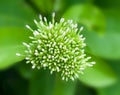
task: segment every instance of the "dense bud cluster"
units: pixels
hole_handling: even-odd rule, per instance
[[[77,28],[77,24],[74,24],[72,20],[67,20],[66,22],[64,18],[61,18],[59,22],[55,22],[54,18],[55,16],[54,12],[52,15],[52,21],[50,22],[47,21],[46,17],[39,16],[40,20],[38,23],[35,19],[34,21],[38,29],[34,30],[27,25],[26,26],[29,30],[33,32],[33,36],[28,37],[31,39],[31,43],[25,43],[24,41],[23,45],[24,45],[27,47],[25,51],[25,55],[26,63],[31,63],[33,69],[36,68],[41,69],[39,68],[49,69],[51,74],[54,72],[57,72],[61,74],[62,80],[66,80],[67,81],[69,79],[73,80],[77,78],[79,74],[79,73],[83,73],[83,71],[86,67],[91,66],[96,63],[94,62],[88,62],[88,60],[92,57],[86,57],[86,55],[84,51],[84,47],[87,45],[84,42],[85,38],[79,33],[83,30],[83,26],[79,29]],[[21,54],[16,54],[19,55]]]

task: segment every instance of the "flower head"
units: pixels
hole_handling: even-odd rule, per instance
[[[86,55],[84,51],[84,47],[87,45],[84,42],[85,39],[82,34],[81,36],[80,33],[83,29],[83,27],[82,26],[79,30],[77,27],[77,24],[73,23],[73,21],[71,20],[66,20],[63,18],[61,18],[59,22],[55,22],[55,18],[54,20],[55,15],[53,12],[52,17],[52,21],[48,22],[46,18],[46,17],[39,16],[40,20],[38,23],[35,19],[34,21],[38,29],[34,30],[27,25],[26,26],[33,34],[33,36],[30,36],[31,42],[29,43],[24,43],[22,44],[26,46],[25,55],[26,63],[31,63],[33,69],[36,68],[41,69],[39,68],[49,69],[51,74],[54,72],[57,72],[61,74],[62,80],[66,80],[71,79],[73,80],[77,78],[79,73],[83,73],[83,71],[86,67],[91,66],[96,62],[88,62],[88,60],[92,57],[86,57]],[[17,55],[19,55],[18,53]]]

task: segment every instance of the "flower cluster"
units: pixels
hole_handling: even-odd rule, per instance
[[[49,69],[51,74],[54,72],[57,72],[61,74],[62,80],[66,80],[67,81],[69,79],[73,80],[77,78],[79,75],[79,73],[83,73],[83,70],[87,67],[91,67],[96,62],[88,62],[88,60],[92,57],[86,57],[86,55],[84,51],[84,47],[87,45],[84,42],[85,39],[82,34],[81,36],[80,33],[83,29],[83,27],[82,26],[79,30],[77,27],[77,24],[74,24],[72,20],[67,20],[66,22],[64,18],[61,18],[59,22],[55,22],[55,13],[53,13],[52,16],[52,21],[48,22],[46,18],[46,17],[39,16],[40,20],[38,23],[35,19],[34,21],[37,27],[36,31],[35,29],[34,31],[30,26],[26,25],[27,29],[28,28],[31,32],[32,30],[33,36],[28,37],[31,39],[31,43],[24,43],[22,44],[26,46],[25,55],[26,63],[31,63],[33,69],[36,68],[41,69],[39,68]],[[17,53],[18,57],[20,54]]]

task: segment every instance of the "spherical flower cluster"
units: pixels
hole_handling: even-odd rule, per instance
[[[22,44],[26,46],[25,55],[26,63],[31,63],[33,69],[36,68],[41,69],[39,68],[49,69],[51,74],[54,72],[58,72],[61,76],[62,80],[66,80],[67,81],[69,79],[73,80],[79,77],[79,73],[83,73],[83,70],[87,67],[91,67],[96,62],[88,62],[88,60],[92,57],[86,57],[86,55],[84,51],[84,47],[87,45],[84,42],[85,39],[82,34],[81,36],[80,33],[83,29],[83,27],[82,26],[79,30],[77,27],[77,24],[74,24],[72,20],[67,20],[66,22],[64,18],[61,18],[59,22],[55,22],[55,13],[53,13],[52,16],[52,21],[48,22],[46,18],[46,17],[39,16],[40,20],[38,23],[35,19],[34,21],[38,29],[34,30],[27,25],[26,26],[31,32],[32,30],[33,36],[28,37],[31,39],[31,43],[24,43]],[[18,57],[20,54],[17,53]]]

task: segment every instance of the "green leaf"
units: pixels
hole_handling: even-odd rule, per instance
[[[22,53],[25,54],[23,53],[24,47],[19,45],[13,45],[15,46],[11,45],[13,46],[6,46],[2,47],[4,46],[0,47],[0,69],[4,69],[7,68],[15,63],[24,59],[24,57],[20,57],[16,56],[16,52]]]
[[[90,51],[88,52],[93,54],[99,56],[103,58],[109,59],[116,60],[120,59],[120,31],[119,33],[120,27],[119,28],[120,24],[120,14],[118,12],[120,11],[116,10],[115,12],[115,9],[110,9],[108,10],[109,9],[105,10],[104,11],[106,18],[107,23],[105,24],[107,24],[106,31],[103,35],[100,35],[94,32],[90,32],[87,30],[83,32],[82,32],[86,38],[86,42],[89,49],[86,50]]]
[[[120,65],[120,63],[119,65],[120,61],[112,61],[114,62],[110,61],[109,62],[110,64],[116,73],[119,79],[118,80],[116,83],[116,84],[110,86],[105,88],[99,88],[97,89],[98,95],[120,95],[120,72],[119,74],[120,70],[120,67],[119,69]],[[116,63],[116,64],[115,65],[115,63]]]
[[[78,4],[80,5],[75,5],[71,7],[69,7],[71,8],[67,10],[63,16],[64,17],[68,19],[73,19],[75,21],[79,22],[79,23],[84,25],[90,30],[95,31],[100,33],[105,31],[105,18],[103,14],[100,9],[99,9],[96,7],[92,5],[84,4]]]
[[[28,30],[24,28],[26,27],[1,27],[0,30],[1,31],[0,34],[0,44],[1,46],[14,45],[12,46],[17,45],[22,45],[22,42],[28,42],[29,40],[29,36],[33,33]]]
[[[97,95],[119,95],[120,93],[120,82],[119,84],[120,80],[116,85],[113,85],[107,88],[102,88],[97,90],[97,91],[99,94]]]
[[[14,27],[10,27],[8,28],[0,28],[0,31],[4,31],[2,32],[0,32],[0,46],[1,44],[0,51],[1,55],[0,56],[0,69],[4,69],[7,68],[12,65],[19,61],[23,60],[25,58],[16,56],[16,53],[19,53],[24,54],[25,47],[22,45],[22,42],[27,42],[29,41],[28,36],[32,33],[30,33],[23,28]]]
[[[100,88],[104,87],[109,86],[115,83],[117,79],[115,74],[113,70],[109,67],[110,66],[106,64],[106,63],[99,59],[95,58],[93,60],[97,63],[91,68],[86,68],[84,72],[85,73],[79,76],[79,80],[88,85],[96,88]]]
[[[28,22],[33,19],[33,18],[35,15],[35,13],[29,5],[23,0],[19,0],[15,1],[17,0],[11,0],[9,3],[8,0],[0,0],[0,12],[1,12],[0,16],[6,16],[8,19],[12,17],[13,18],[18,20],[18,23],[21,19],[22,21],[23,24],[25,24],[26,20]],[[6,19],[1,19],[0,17],[1,20],[6,21]]]
[[[1,0],[0,3],[0,13],[1,11],[0,16],[0,54],[1,52],[0,59],[0,69],[4,69],[9,67],[10,66],[11,66],[17,62],[23,60],[23,58],[15,56],[18,51],[19,53],[24,51],[24,47],[22,46],[22,42],[28,42],[29,40],[29,38],[28,38],[32,33],[27,31],[27,29],[25,29],[25,24],[29,24],[29,22],[31,22],[35,16],[34,12],[33,11],[24,1],[25,0],[11,0],[9,4],[8,0]]]
[[[120,8],[119,4],[120,6],[120,1],[118,0],[94,0],[94,4],[95,3],[101,7],[105,8]],[[111,6],[112,6],[113,7],[111,7]]]
[[[31,0],[32,3],[35,4],[36,8],[40,11],[44,13],[48,14],[52,12],[54,7],[54,2],[56,1],[50,0]]]
[[[118,32],[107,32],[103,35],[98,35],[97,33],[93,32],[84,31],[84,33],[83,33],[86,38],[86,42],[88,47],[87,50],[88,52],[93,54],[94,55],[99,56],[103,58],[110,59],[119,59],[120,57],[120,45],[119,40],[120,42],[120,36],[119,38],[120,33]]]

